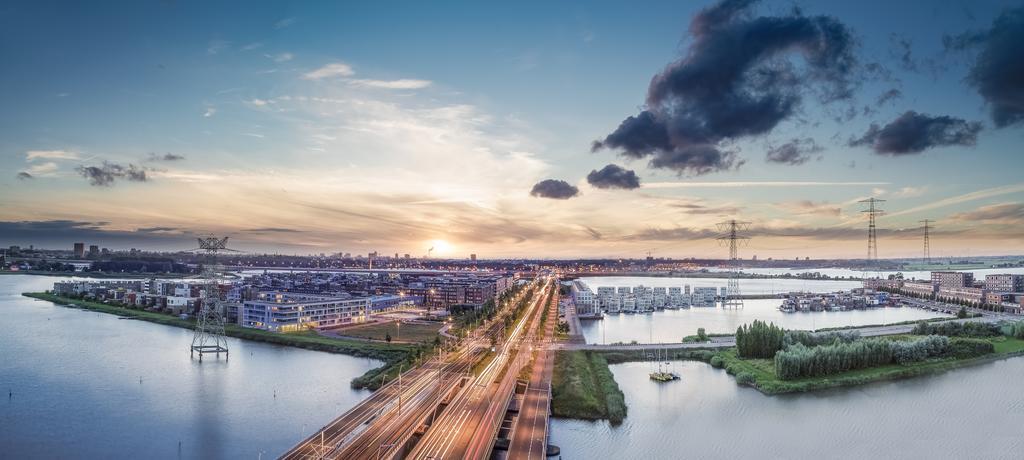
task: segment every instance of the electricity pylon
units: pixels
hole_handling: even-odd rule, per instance
[[[729,248],[729,267],[726,296],[723,300],[723,308],[743,308],[743,301],[740,297],[741,293],[739,283],[738,246],[747,243],[750,237],[740,234],[749,228],[749,222],[742,222],[734,220],[730,220],[717,224],[719,231],[722,235],[717,238],[721,245],[728,244]]]
[[[925,262],[929,265],[931,264],[930,249],[930,229],[932,229],[931,224],[935,222],[929,219],[925,219],[918,222],[923,223],[924,237],[924,246],[923,253]]]
[[[876,216],[884,213],[884,211],[876,207],[877,203],[883,202],[886,200],[873,198],[859,201],[861,203],[867,203],[868,209],[862,211],[863,213],[867,213],[869,218],[868,235],[868,250],[867,261],[872,262],[877,261],[877,243],[876,220]]]
[[[218,356],[223,352],[227,360],[229,355],[225,334],[224,319],[225,315],[224,306],[220,299],[220,288],[216,280],[219,272],[216,262],[216,256],[219,251],[233,251],[226,247],[228,238],[206,237],[208,238],[198,238],[199,246],[198,250],[203,251],[207,254],[207,259],[203,266],[202,275],[206,282],[205,287],[205,296],[202,300],[202,306],[197,320],[196,327],[190,350],[193,358],[198,351],[200,362],[204,353],[214,353]]]

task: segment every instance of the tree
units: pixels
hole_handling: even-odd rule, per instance
[[[704,328],[698,328],[697,332],[697,336],[699,342],[705,342],[709,339]]]
[[[968,314],[966,307],[961,307],[957,314],[957,318],[962,319],[967,318]]]
[[[390,333],[387,333],[385,337],[385,341],[390,344],[392,340]]]

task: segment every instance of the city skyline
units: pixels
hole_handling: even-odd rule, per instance
[[[714,224],[732,217],[751,222],[751,241],[740,257],[864,258],[868,225],[860,199],[885,198],[879,229],[879,258],[922,256],[922,218],[936,221],[930,233],[932,257],[1020,254],[1024,248],[1024,183],[1015,172],[1024,168],[1020,66],[1014,46],[1024,29],[1024,8],[1017,2],[873,3],[870,8],[838,2],[806,4],[799,11],[787,2],[649,3],[640,9],[619,4],[409,5],[399,9],[370,5],[301,5],[152,3],[123,5],[67,5],[15,1],[0,11],[4,46],[0,90],[5,102],[0,153],[0,243],[65,248],[79,241],[119,249],[189,250],[197,234],[227,234],[241,250],[284,253],[379,252],[446,257],[643,257],[724,257]],[[732,54],[737,43],[752,52]],[[76,14],[52,14],[57,7]]]

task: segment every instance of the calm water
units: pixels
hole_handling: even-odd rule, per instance
[[[875,277],[886,277],[892,274],[902,273],[906,279],[930,280],[930,271],[905,271],[901,272],[889,271],[866,271],[836,268],[804,269],[780,268],[747,268],[742,270],[746,273],[768,275],[783,275],[788,273],[794,276],[805,273],[818,273],[832,277],[852,277],[856,278]],[[961,270],[960,271],[973,273],[976,279],[981,280],[988,274],[1024,274],[1024,267],[1013,267],[1009,268],[992,268]],[[720,268],[708,268],[709,271],[724,271]]]
[[[740,279],[741,294],[772,294],[796,291],[825,293],[862,287],[862,283],[858,281],[826,281],[787,279]],[[726,286],[727,280],[723,278],[652,277],[584,277],[579,279],[585,283],[596,293],[598,287],[605,286],[622,287],[634,287],[641,285],[648,287],[681,287],[688,285],[692,287],[713,287],[720,288]]]
[[[771,322],[784,328],[810,330],[833,327],[883,324],[939,317],[947,315],[915,308],[884,308],[831,312],[807,312],[783,313],[777,310],[781,300],[773,299],[744,300],[744,309],[698,308],[659,311],[648,314],[627,314],[607,315],[601,320],[583,320],[581,324],[587,343],[608,343],[637,341],[643,343],[678,342],[687,335],[695,334],[698,328],[704,327],[707,333],[733,333],[740,325],[752,322],[756,319]]]
[[[368,395],[365,391],[350,390],[349,380],[382,363],[378,361],[230,339],[231,361],[207,359],[200,363],[189,358],[192,331],[133,320],[119,320],[116,316],[67,308],[19,296],[21,292],[48,289],[57,278],[34,276],[0,275],[0,310],[4,327],[0,337],[0,392],[7,397],[0,400],[0,458],[259,458],[275,457]]]
[[[643,343],[678,342],[687,335],[695,334],[698,328],[704,327],[707,333],[732,333],[741,325],[756,320],[769,321],[786,328],[810,330],[833,327],[883,324],[931,318],[946,315],[914,308],[883,308],[835,312],[783,313],[777,310],[781,302],[777,299],[744,300],[744,309],[700,308],[661,311],[648,314],[628,314],[608,315],[602,320],[584,320],[581,324],[587,343],[608,343],[637,341]],[[850,281],[761,280],[740,280],[743,293],[773,293],[799,291],[824,293],[860,287],[862,283]],[[592,277],[583,279],[595,292],[599,286],[682,286],[688,284],[692,287],[705,286],[724,287],[727,281],[723,279],[637,277]]]
[[[647,363],[628,363],[610,366],[628,404],[628,416],[622,425],[612,428],[608,423],[553,419],[551,441],[561,448],[563,459],[785,458],[790,459],[834,458],[965,459],[1020,459],[1024,444],[1024,393],[1013,386],[1024,376],[1024,358],[1015,358],[932,376],[808,394],[767,397],[750,388],[739,388],[730,376],[703,363],[683,362],[673,364],[683,380],[659,385],[649,380]]]

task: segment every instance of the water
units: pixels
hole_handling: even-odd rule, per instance
[[[784,313],[777,310],[781,301],[777,299],[755,299],[744,301],[744,309],[724,309],[720,307],[713,307],[658,311],[647,314],[610,314],[599,320],[581,320],[582,330],[587,343],[595,344],[637,341],[643,343],[680,342],[684,336],[696,334],[698,328],[705,328],[707,333],[734,333],[738,326],[758,320],[773,322],[783,328],[809,330],[836,327],[873,325],[950,316],[945,314],[910,307],[894,308],[883,308],[830,312],[806,312]]]
[[[882,308],[833,312],[813,312],[783,313],[778,310],[781,301],[777,299],[744,299],[744,309],[702,308],[658,311],[648,314],[607,314],[603,320],[582,320],[582,331],[588,343],[609,343],[637,341],[643,343],[680,342],[684,336],[696,334],[697,328],[705,328],[707,333],[734,333],[738,326],[758,320],[772,322],[784,328],[812,330],[824,328],[884,324],[932,318],[949,315],[913,308]],[[827,281],[783,279],[740,279],[742,292],[746,294],[766,294],[798,291],[824,293],[861,287],[861,283],[856,281]],[[638,286],[665,287],[689,285],[693,287],[725,287],[726,279],[639,277],[589,277],[580,279],[596,292],[599,286]]]
[[[957,458],[1020,459],[1024,443],[1024,393],[1012,387],[1024,374],[1024,358],[1015,358],[930,376],[812,393],[769,397],[747,387],[739,387],[725,372],[697,362],[674,363],[683,380],[660,385],[648,379],[648,363],[627,363],[610,366],[623,393],[629,410],[625,422],[616,428],[605,422],[552,419],[551,442],[561,448],[563,459],[629,458],[642,459],[717,458],[847,458],[851,459],[880,458],[920,459]]]
[[[840,278],[851,277],[855,278],[876,277],[887,277],[901,272],[905,279],[930,280],[930,271],[868,271],[837,268],[817,268],[805,269],[783,268],[746,268],[741,271],[748,274],[768,275],[784,275],[788,273],[793,276],[808,273],[818,273],[834,278]],[[1010,267],[1008,268],[991,268],[960,270],[956,271],[970,272],[974,274],[976,280],[984,280],[986,274],[1024,274],[1024,267]],[[713,267],[707,270],[714,272],[723,272],[727,270],[721,268]]]
[[[834,281],[790,279],[740,279],[740,285],[742,294],[771,294],[786,293],[796,291],[820,293],[825,293],[862,287],[862,281]],[[608,277],[583,277],[579,279],[585,283],[596,293],[598,287],[604,286],[623,287],[634,287],[641,285],[648,287],[682,287],[686,285],[691,286],[691,290],[695,287],[714,287],[719,288],[726,287],[727,282],[725,278],[650,277],[622,276],[610,276]]]
[[[0,309],[4,327],[0,337],[0,394],[11,397],[0,399],[0,458],[274,458],[370,394],[350,389],[350,380],[379,365],[379,361],[230,339],[231,360],[207,358],[201,363],[188,357],[192,331],[133,320],[119,320],[116,316],[61,307],[20,296],[21,292],[46,290],[59,278],[36,276],[0,275]]]

